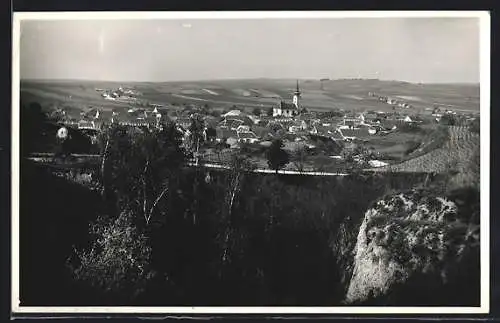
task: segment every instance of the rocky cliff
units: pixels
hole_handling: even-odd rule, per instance
[[[347,291],[345,303],[368,305],[374,304],[395,305],[466,305],[473,306],[479,304],[479,196],[473,191],[465,191],[450,197],[441,197],[428,191],[416,189],[409,191],[390,195],[376,202],[366,213],[360,228],[354,252],[354,267]]]

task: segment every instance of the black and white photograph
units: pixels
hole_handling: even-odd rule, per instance
[[[91,12],[15,13],[13,26],[12,203],[12,310],[17,313],[423,313],[487,313],[489,308],[489,41],[489,13],[480,11],[432,12],[239,12]]]

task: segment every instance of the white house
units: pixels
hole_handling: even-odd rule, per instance
[[[236,129],[237,132],[248,132],[250,131],[250,127],[246,125],[239,125]]]
[[[410,123],[408,122],[413,122],[413,120],[408,116],[406,116],[402,121],[406,122]]]
[[[239,110],[232,110],[222,115],[223,117],[232,116],[240,116],[242,112]]]
[[[371,167],[381,167],[389,165],[387,162],[385,162],[377,160],[371,160],[368,162]]]

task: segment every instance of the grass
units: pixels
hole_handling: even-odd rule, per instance
[[[421,131],[410,132],[406,132],[399,130],[394,131],[384,136],[375,135],[366,142],[364,144],[365,147],[381,154],[387,158],[394,160],[400,160],[405,157],[409,149],[413,148],[414,143],[424,141],[426,134],[433,131],[429,127],[421,128]]]

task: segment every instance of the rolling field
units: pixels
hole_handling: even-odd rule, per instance
[[[28,102],[36,101],[44,105],[61,105],[82,109],[92,106],[107,108],[130,107],[134,103],[112,101],[102,98],[96,88],[106,89],[131,88],[141,93],[140,99],[155,104],[206,104],[210,106],[223,108],[235,105],[240,108],[269,107],[283,99],[290,101],[296,85],[295,80],[275,79],[236,80],[231,80],[151,83],[151,82],[124,83],[93,81],[21,81],[21,99]],[[350,110],[372,110],[391,111],[393,107],[368,96],[368,92],[401,99],[413,105],[415,110],[420,110],[437,105],[450,109],[479,112],[479,85],[455,84],[414,84],[402,82],[359,79],[361,80],[334,80],[321,82],[314,80],[300,81],[303,107],[313,110],[327,110],[335,108]]]

